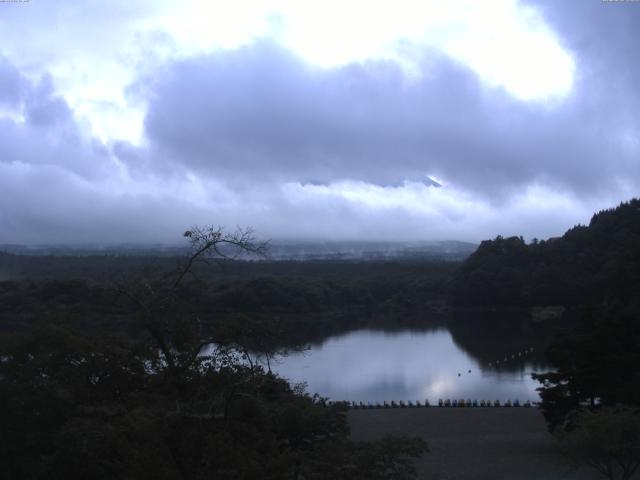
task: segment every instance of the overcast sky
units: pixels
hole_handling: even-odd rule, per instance
[[[592,212],[638,195],[640,184],[640,2],[533,0],[308,1],[294,0],[175,1],[171,0],[35,0],[0,4],[0,243],[174,242],[189,225],[253,226],[262,239],[479,240],[500,234],[542,238],[559,235],[574,224],[588,222]]]

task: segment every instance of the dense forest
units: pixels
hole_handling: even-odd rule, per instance
[[[637,292],[640,285],[640,200],[634,199],[615,208],[595,213],[588,226],[577,226],[567,231],[563,236],[546,240],[534,240],[528,244],[520,237],[498,238],[484,241],[456,272],[453,293],[454,302],[459,305],[492,306],[581,305],[598,303],[611,296],[628,300]]]
[[[284,261],[228,261],[212,265],[194,264],[193,273],[180,285],[179,296],[185,308],[198,315],[205,328],[212,329],[241,315],[257,318],[270,323],[282,342],[288,344],[305,343],[332,333],[374,324],[380,326],[441,321],[447,310],[450,279],[458,263],[451,262],[353,261],[322,261],[306,262]],[[0,329],[9,330],[24,327],[44,318],[62,318],[80,328],[97,328],[133,331],[138,325],[131,321],[135,306],[123,292],[135,286],[149,283],[180,266],[185,257],[149,257],[115,256],[59,257],[0,254],[0,271],[9,272],[11,280],[0,281]]]

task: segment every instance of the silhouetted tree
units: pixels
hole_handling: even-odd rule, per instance
[[[546,353],[555,370],[551,372],[532,375],[543,384],[539,390],[542,400],[542,409],[551,430],[571,428],[573,424],[573,417],[585,409],[592,409],[604,406],[632,405],[640,406],[640,326],[640,310],[632,305],[603,307],[591,310],[583,319],[578,327],[560,336],[551,344]]]
[[[593,468],[609,480],[629,480],[640,467],[640,410],[623,408],[616,409],[604,408],[594,412],[583,412],[575,420],[575,427],[570,431],[556,434],[563,451],[567,458],[573,465],[578,466],[585,464]]]

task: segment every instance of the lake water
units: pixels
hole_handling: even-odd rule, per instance
[[[480,360],[460,347],[446,328],[425,331],[406,331],[393,332],[360,330],[329,338],[304,352],[281,357],[271,363],[272,370],[294,383],[307,382],[307,391],[332,399],[368,402],[429,400],[432,404],[441,399],[504,400],[539,401],[539,396],[535,389],[541,385],[530,377],[532,372],[548,371],[548,367],[536,361],[525,341],[520,348],[506,347],[495,347],[495,360]]]

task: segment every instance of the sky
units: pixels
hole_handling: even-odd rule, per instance
[[[0,1],[0,243],[51,244],[176,242],[190,225],[252,226],[260,239],[413,241],[455,239],[475,242],[501,234],[543,238],[560,235],[574,225],[588,222],[593,212],[639,195],[640,173],[640,2],[588,0],[396,0],[392,1],[216,0],[100,0]]]

